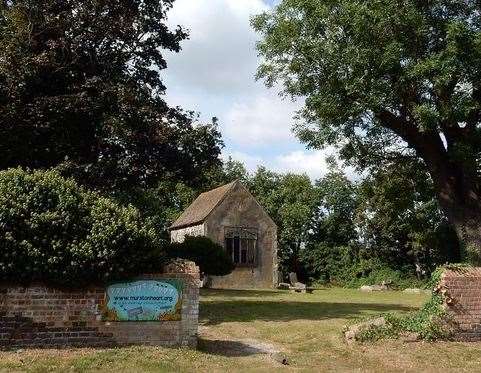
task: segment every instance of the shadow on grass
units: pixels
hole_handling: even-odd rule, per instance
[[[227,298],[234,298],[259,297],[288,294],[288,291],[276,290],[235,290],[213,289],[200,289],[201,296],[218,297]]]
[[[396,311],[397,312],[403,312],[415,310],[415,308],[405,306],[389,304],[355,303],[308,302],[282,301],[240,300],[220,301],[210,301],[201,303],[200,308],[200,321],[205,325],[214,325],[225,322],[274,321],[313,320],[322,320],[336,318],[350,319],[356,318],[370,314],[377,314]]]
[[[254,346],[250,344],[239,341],[221,340],[214,340],[199,338],[198,343],[198,350],[211,354],[229,357],[239,357],[255,355],[260,354],[265,354],[266,351],[258,347]]]

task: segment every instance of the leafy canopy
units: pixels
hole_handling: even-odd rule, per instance
[[[297,125],[296,132],[301,140],[314,147],[334,144],[342,147],[344,156],[353,157],[365,167],[379,157],[386,158],[403,150],[402,139],[430,164],[429,154],[438,153],[448,161],[462,162],[464,171],[474,177],[478,168],[477,161],[480,149],[481,87],[481,21],[478,2],[473,0],[435,0],[425,1],[411,0],[395,1],[383,0],[363,1],[341,0],[284,0],[271,12],[263,13],[253,19],[253,26],[263,37],[257,48],[265,61],[259,69],[259,77],[264,78],[271,85],[278,81],[283,82],[287,94],[305,97],[304,122]]]
[[[62,164],[62,171],[75,176],[84,183],[100,188],[150,184],[169,174],[193,184],[200,183],[203,176],[201,170],[218,165],[221,142],[215,123],[206,125],[194,124],[196,117],[177,108],[169,108],[163,98],[165,89],[160,72],[168,66],[163,55],[165,50],[179,53],[181,41],[187,38],[187,33],[179,27],[172,31],[166,26],[167,14],[175,0],[131,0],[97,1],[52,0],[40,1],[15,0],[0,2],[0,150],[3,155],[0,161],[0,168],[23,166],[34,168],[46,168]]]
[[[292,271],[301,272],[298,260],[299,251],[302,245],[306,242],[310,226],[310,222],[319,199],[316,189],[307,175],[289,174],[279,174],[260,167],[255,174],[248,179],[247,184],[251,192],[276,223],[277,227],[279,267],[281,272],[286,274]]]
[[[358,206],[356,216],[356,224],[358,228],[359,236],[368,252],[374,253],[393,268],[400,267],[409,262],[416,265],[425,273],[429,273],[437,267],[447,262],[454,263],[460,260],[460,249],[456,234],[441,211],[438,203],[434,196],[434,190],[432,182],[419,162],[399,163],[393,166],[374,172],[361,182],[358,189]]]

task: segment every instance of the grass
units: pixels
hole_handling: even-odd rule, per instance
[[[116,349],[32,350],[13,352],[0,352],[0,372],[83,372],[87,371],[104,372],[190,372],[261,371],[270,372],[274,369],[305,372],[330,371],[391,372],[448,371],[481,371],[481,343],[426,342],[404,343],[397,341],[384,341],[376,343],[347,345],[343,342],[340,331],[345,324],[356,318],[387,312],[406,312],[420,307],[426,299],[427,295],[405,294],[400,292],[364,293],[357,290],[339,289],[316,290],[313,294],[292,294],[280,291],[202,291],[200,312],[201,334],[198,351],[147,347],[133,347]],[[267,352],[277,351],[288,358],[290,366],[282,366]]]

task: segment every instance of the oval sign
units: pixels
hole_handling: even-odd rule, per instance
[[[110,321],[151,321],[174,320],[180,320],[181,316],[181,298],[182,284],[180,280],[166,280],[160,281],[147,280],[115,284],[108,286],[106,293],[106,310],[104,319]]]

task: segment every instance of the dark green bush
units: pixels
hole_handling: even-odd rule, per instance
[[[145,225],[136,209],[132,207],[122,207],[111,200],[78,186],[73,180],[62,178],[56,171],[41,171],[29,172],[18,168],[0,172],[0,280],[22,283],[40,281],[59,286],[74,287],[92,283],[111,281],[159,269],[165,257],[160,249],[153,229]]]
[[[352,288],[358,288],[364,285],[369,285],[380,284],[384,281],[389,283],[392,288],[401,289],[426,286],[427,280],[419,280],[413,272],[411,267],[406,266],[395,269],[390,268],[387,264],[382,262],[379,258],[364,258],[358,255],[356,246],[336,246],[332,247],[321,243],[313,246],[306,250],[301,251],[300,260],[306,269],[312,282],[322,284],[328,284]]]
[[[187,237],[183,243],[173,243],[168,246],[166,251],[168,256],[172,258],[179,258],[191,260],[198,265],[201,273],[207,275],[223,276],[231,273],[235,267],[231,259],[224,250],[222,246],[218,245],[208,238],[204,237]]]
[[[374,258],[375,259],[361,260],[354,266],[348,270],[344,277],[344,281],[343,286],[351,288],[358,288],[364,285],[373,285],[385,282],[389,284],[391,288],[395,289],[418,288],[425,288],[428,282],[428,279],[418,279],[415,274],[411,272],[409,267],[402,267],[395,269],[389,267],[378,259]]]

